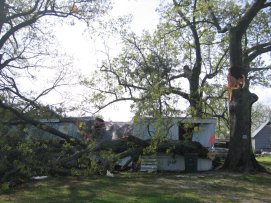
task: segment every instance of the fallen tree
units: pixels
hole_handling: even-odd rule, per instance
[[[68,135],[59,131],[54,128],[47,125],[41,122],[31,118],[13,107],[12,107],[7,104],[5,104],[1,99],[0,102],[0,108],[7,110],[16,116],[17,118],[22,120],[29,124],[30,124],[42,130],[50,133],[58,137],[66,140],[72,142],[77,142],[79,143],[80,141],[75,139],[74,137],[72,140],[71,136]]]
[[[25,154],[30,157],[19,156],[23,153],[17,150],[16,153],[11,152],[14,156],[9,156],[8,161],[17,161],[17,163],[25,163],[20,166],[9,165],[4,171],[0,171],[1,181],[10,181],[14,182],[14,179],[23,177],[25,178],[29,178],[35,175],[46,175],[50,174],[65,175],[74,175],[74,171],[77,170],[77,174],[83,174],[92,167],[93,162],[102,162],[98,167],[99,174],[104,174],[107,170],[111,171],[116,169],[115,166],[116,166],[118,161],[126,157],[131,157],[127,163],[117,169],[117,170],[126,170],[132,168],[127,166],[132,163],[135,171],[138,164],[139,157],[144,154],[144,150],[151,146],[151,141],[142,140],[130,134],[122,139],[98,142],[89,144],[84,143],[82,144],[65,146],[68,142],[57,140],[59,141],[49,141],[45,147],[43,142],[32,144],[28,147],[32,150],[32,154]],[[184,142],[166,141],[157,145],[157,152],[168,153],[174,155],[178,154],[183,155],[186,153],[197,153],[201,157],[207,157],[208,150],[203,147],[199,142],[192,142],[188,143]],[[108,157],[103,157],[100,153],[105,151],[108,152],[112,158]],[[25,175],[23,170],[29,166],[29,174]]]
[[[24,126],[15,133],[6,133],[1,130],[0,142],[2,146],[0,150],[1,155],[0,166],[0,183],[7,182],[11,182],[12,184],[18,180],[30,178],[37,175],[48,175],[52,174],[63,175],[77,175],[97,173],[104,175],[106,171],[131,169],[130,164],[132,163],[132,169],[137,170],[138,162],[140,156],[149,152],[153,144],[150,140],[143,140],[131,134],[131,130],[126,134],[127,130],[121,131],[121,136],[114,140],[104,140],[100,141],[79,139],[75,140],[70,136],[55,129],[22,113],[17,109],[8,105],[0,101],[0,107],[10,112],[20,120],[24,120],[26,125],[30,124],[61,139],[43,139],[39,140],[33,135],[33,139],[28,136]],[[199,143],[195,142],[168,141],[164,140],[163,142],[155,143],[155,151],[150,151],[153,153],[159,152],[174,155],[183,155],[186,153],[197,153],[199,157],[206,158],[209,151]],[[129,157],[125,164],[117,168],[115,167],[122,158]]]
[[[88,147],[76,152],[72,155],[68,157],[64,157],[63,159],[56,160],[53,164],[53,168],[60,166],[66,165],[70,162],[76,160],[85,155],[91,157],[95,152],[104,151],[109,151],[115,154],[115,162],[125,157],[131,156],[131,161],[137,162],[140,156],[144,154],[145,149],[151,146],[151,140],[143,140],[136,137],[132,135],[129,135],[119,140],[103,141],[95,144],[90,147]],[[169,141],[165,141],[158,144],[156,152],[160,153],[166,153],[174,155],[178,154],[179,155],[183,155],[187,153],[197,153],[199,157],[206,158],[208,154],[208,150],[202,146],[199,142],[191,142]],[[123,170],[127,169],[125,166],[121,168]]]

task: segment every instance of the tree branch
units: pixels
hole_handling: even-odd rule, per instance
[[[249,54],[247,58],[249,62],[253,61],[255,58],[264,53],[270,52],[271,50],[271,42],[270,42],[268,43],[267,43],[259,45],[256,46],[251,48],[251,49],[248,50],[253,53]]]
[[[251,68],[250,67],[249,72],[255,72],[260,71],[271,70],[271,65],[268,66],[263,68]]]
[[[217,74],[222,68],[221,63],[222,63],[224,58],[227,56],[229,49],[228,47],[222,56],[219,60],[215,67],[215,71],[211,72],[213,73],[206,74],[204,78],[202,79],[201,86],[203,86],[207,80],[207,79],[211,79],[217,75]],[[219,68],[220,66],[221,68]]]
[[[36,1],[33,7],[27,11],[19,13],[15,13],[14,15],[11,15],[4,20],[7,22],[8,22],[16,18],[19,18],[27,16],[34,13],[37,9],[38,7],[38,3],[39,5],[40,0],[36,0]]]
[[[212,22],[208,22],[215,26],[218,31],[218,33],[224,33],[228,31],[229,27],[227,26],[222,29],[217,18],[212,9],[209,5],[208,7],[209,13],[210,11],[211,19],[214,21]],[[208,0],[204,0],[208,3],[210,1]]]
[[[260,44],[258,44],[252,47],[245,50],[244,53],[245,55],[249,55],[250,53],[266,47],[271,45],[271,41],[266,43]]]
[[[13,27],[14,28],[9,30],[1,37],[0,42],[0,49],[4,48],[3,47],[3,46],[9,38],[11,36],[16,32],[24,27],[25,27],[34,23],[37,21],[37,18],[32,18],[30,19],[25,21]]]
[[[56,136],[64,139],[70,142],[74,142],[73,139],[77,142],[79,143],[80,141],[79,139],[75,138],[72,137],[57,130],[41,122],[34,120],[20,112],[14,108],[4,103],[3,100],[0,100],[0,107],[9,111],[14,114],[14,115],[20,119],[21,119],[34,126],[42,130],[50,133]]]
[[[238,32],[240,37],[243,36],[250,24],[254,18],[258,13],[261,9],[265,8],[265,4],[266,0],[255,0],[253,4],[250,8],[239,21],[236,27],[238,28]]]

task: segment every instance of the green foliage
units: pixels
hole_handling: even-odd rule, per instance
[[[187,100],[194,105],[187,111],[190,116],[201,116],[202,104],[205,102],[203,97],[208,94],[205,88],[206,82],[203,75],[212,74],[216,75],[226,62],[226,44],[223,43],[227,37],[218,35],[217,30],[212,27],[208,22],[208,9],[217,3],[213,1],[196,1],[195,8],[193,2],[189,1],[181,1],[179,8],[169,3],[160,9],[161,15],[161,22],[154,33],[143,32],[142,36],[138,37],[133,33],[122,34],[124,46],[119,56],[112,59],[108,56],[108,61],[103,62],[100,73],[96,73],[90,80],[91,82],[83,84],[95,90],[91,94],[90,99],[86,99],[86,103],[93,102],[98,110],[103,108],[112,103],[120,101],[129,100],[133,102],[131,106],[134,113],[143,116],[154,116],[154,112],[159,110],[161,114],[181,115],[183,108],[180,108],[182,101]],[[193,81],[189,76],[182,75],[184,65],[188,65],[191,69],[194,67],[198,52],[196,48],[200,49],[202,61],[202,74],[194,72],[194,76],[198,74],[202,76],[198,78],[194,77]],[[200,47],[196,47],[195,33],[191,31],[192,24],[196,31],[199,39]],[[192,85],[195,92],[191,92]],[[204,83],[200,83],[204,78]]]
[[[81,176],[101,175],[105,175],[107,171],[107,170],[112,171],[114,170],[115,163],[117,160],[117,156],[113,153],[110,151],[101,150],[103,151],[101,151],[89,154],[85,154],[78,159],[77,162],[77,167],[73,167],[72,170],[72,175]],[[91,147],[91,146],[92,145],[88,146]]]
[[[1,147],[0,151],[1,155],[0,164],[1,165],[0,170],[0,174],[2,181],[9,181],[13,179],[20,178],[28,178],[35,175],[47,174],[48,170],[46,166],[48,163],[50,158],[48,149],[48,145],[44,142],[43,144],[27,138],[22,129],[24,126],[18,127],[18,130],[13,130],[3,134],[3,131],[1,131],[0,142]]]
[[[107,170],[111,170],[116,160],[112,152],[102,152],[94,154],[83,153],[80,157],[72,158],[79,151],[85,149],[86,147],[91,148],[96,144],[93,142],[82,142],[79,146],[71,141],[65,141],[57,138],[43,131],[39,130],[23,121],[20,121],[7,111],[1,109],[0,138],[0,183],[3,191],[6,191],[5,187],[12,187],[13,183],[19,181],[28,181],[33,176],[62,174],[81,175],[104,174]],[[84,122],[78,124],[82,134],[89,130]],[[70,159],[70,161],[58,162],[64,159]]]
[[[0,194],[5,193],[11,192],[10,191],[9,183],[5,182],[4,183],[0,183]]]
[[[168,95],[171,93],[171,88],[167,78],[172,76],[172,72],[178,72],[178,68],[176,66],[178,63],[177,52],[177,48],[173,40],[164,36],[161,36],[158,30],[153,36],[146,31],[141,38],[132,33],[125,36],[123,41],[125,45],[118,57],[103,62],[99,73],[95,73],[90,80],[83,80],[81,83],[95,91],[91,93],[90,98],[86,99],[85,103],[93,103],[96,108],[101,109],[111,102],[126,100],[133,100],[132,109],[135,113],[139,111],[141,115],[153,115],[156,110],[159,110],[161,114],[165,111],[175,111],[176,97]]]
[[[168,117],[167,115],[161,114],[159,114],[155,116],[150,118],[146,121],[144,121],[144,118],[141,118],[141,122],[146,123],[146,122],[151,123],[155,131],[153,133],[150,140],[151,142],[149,146],[144,149],[144,154],[152,154],[156,152],[157,152],[158,146],[160,144],[171,137],[172,135],[170,130],[176,121],[173,120],[173,117]]]
[[[35,137],[30,137],[25,134],[23,130],[24,126],[20,126],[22,127],[6,133],[2,131],[0,138],[0,151],[1,155],[0,162],[0,173],[1,181],[0,183],[2,192],[7,192],[8,188],[12,186],[13,182],[19,181],[27,181],[34,176],[62,174],[62,171],[68,174],[78,176],[87,176],[95,174],[104,175],[107,170],[112,170],[117,160],[116,156],[110,151],[102,151],[95,153],[85,153],[78,157],[73,159],[70,161],[58,164],[58,160],[60,159],[72,157],[78,150],[82,150],[79,146],[75,146],[68,142],[64,142],[57,140],[45,139],[39,140]],[[92,148],[95,143],[89,143],[88,148]]]

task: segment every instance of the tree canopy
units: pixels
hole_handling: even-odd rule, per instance
[[[270,31],[270,10],[271,2],[266,0],[246,1],[224,1],[206,0],[184,1],[171,0],[164,3],[160,9],[161,21],[153,35],[144,33],[140,38],[132,34],[123,35],[124,48],[119,56],[113,59],[109,57],[101,66],[101,76],[106,82],[103,87],[100,82],[98,88],[95,87],[96,82],[85,83],[95,90],[91,101],[98,102],[98,110],[118,101],[132,100],[137,108],[137,112],[141,111],[148,115],[154,115],[146,110],[155,109],[161,112],[166,109],[180,113],[179,98],[187,100],[190,107],[188,111],[190,115],[199,117],[208,116],[215,116],[225,120],[230,127],[231,142],[229,155],[224,167],[233,170],[255,170],[259,169],[253,156],[251,146],[251,106],[257,100],[257,96],[249,91],[250,84],[261,84],[267,87],[267,80],[270,70],[266,53],[271,52]],[[232,91],[233,99],[224,96],[227,84],[226,79],[229,71],[235,78],[234,71],[244,78],[244,87]],[[226,103],[226,108],[220,105]],[[229,115],[230,121],[226,120]]]
[[[0,71],[1,69],[0,79],[1,101],[7,103],[19,106],[23,111],[38,107],[39,99],[46,94],[57,87],[63,85],[62,81],[68,71],[64,70],[71,64],[67,61],[64,61],[54,44],[54,35],[51,28],[54,24],[63,22],[72,23],[79,19],[89,24],[97,17],[105,13],[109,6],[109,1],[88,1],[90,0],[82,1],[48,0],[39,0],[17,1],[3,0],[0,4]],[[40,75],[44,75],[43,70],[53,69],[53,66],[57,68],[53,73],[52,77],[53,82],[42,90],[38,92],[33,83],[37,76],[34,72],[38,71]],[[28,87],[23,87],[22,82],[26,86],[27,78],[31,81]]]
[[[101,74],[105,74],[99,80],[104,77],[105,81],[111,81],[106,84],[99,83],[99,87],[95,87],[96,82],[89,82],[88,86],[95,89],[91,102],[97,101],[96,106],[98,110],[105,107],[109,104],[123,100],[131,100],[138,104],[148,95],[150,99],[152,94],[147,93],[152,89],[159,86],[160,92],[157,90],[153,101],[158,101],[160,97],[164,99],[173,96],[172,103],[177,104],[176,100],[180,101],[188,101],[191,115],[201,117],[202,115],[215,116],[227,122],[228,115],[225,104],[227,100],[225,95],[225,91],[227,68],[230,64],[229,57],[229,47],[227,43],[229,39],[229,35],[225,33],[228,22],[233,21],[235,24],[250,4],[235,3],[231,1],[222,2],[218,1],[195,1],[191,2],[185,1],[168,1],[163,4],[159,10],[161,14],[161,21],[154,34],[144,33],[140,37],[132,33],[123,35],[124,48],[119,56],[113,59],[109,57],[101,66]],[[270,75],[269,66],[266,62],[259,54],[266,53],[270,48],[269,42],[268,21],[267,12],[262,12],[261,24],[258,17],[249,28],[246,35],[250,40],[246,40],[244,46],[249,47],[255,46],[254,40],[256,33],[261,36],[262,51],[254,54],[252,65],[248,79],[254,83],[266,85],[267,77],[260,77],[264,73]],[[254,24],[258,26],[261,31],[261,35],[257,32],[253,31]],[[152,73],[153,81],[147,78]],[[248,54],[253,48],[246,48]],[[225,107],[219,109],[215,107],[221,105]],[[94,81],[98,74],[90,80]],[[260,29],[259,23],[263,27]],[[172,109],[179,110],[177,107]],[[115,86],[117,91],[113,90]],[[146,90],[149,85],[148,92]]]

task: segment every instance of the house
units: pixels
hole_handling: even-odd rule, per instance
[[[271,152],[271,119],[269,119],[264,123],[257,129],[252,133],[252,145],[253,149],[256,153],[263,152]]]
[[[195,141],[200,142],[203,146],[207,148],[211,148],[214,144],[215,138],[216,118],[192,118],[176,117],[163,119],[163,122],[158,123],[150,117],[147,117],[135,124],[133,128],[133,135],[134,135],[144,140],[150,139],[156,132],[155,128],[156,129],[163,126],[165,130],[165,136],[164,134],[165,139],[172,140],[181,140],[190,139],[191,141]],[[154,127],[158,125],[160,127]]]
[[[190,118],[176,117],[163,119],[160,121],[154,120],[148,116],[139,122],[134,124],[133,129],[133,135],[145,140],[151,139],[159,130],[163,129],[161,134],[167,140],[174,140],[179,141],[185,140],[196,141],[202,144],[205,148],[210,148],[214,145],[215,137],[216,119],[212,118]],[[213,168],[212,164],[212,160],[205,158],[201,158],[194,154],[189,153],[182,155],[172,155],[165,153],[160,153],[150,156],[141,156],[141,171],[187,171],[191,172],[202,171],[208,171]]]

